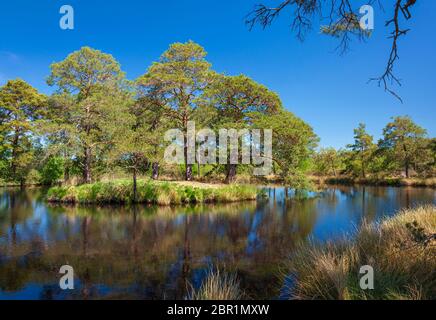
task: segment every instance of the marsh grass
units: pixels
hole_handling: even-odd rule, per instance
[[[207,276],[198,290],[193,290],[189,298],[191,300],[241,300],[244,296],[242,291],[241,291],[239,282],[235,274],[230,274],[223,272],[219,270],[211,270]]]
[[[170,182],[162,182],[144,181],[140,180],[137,186],[137,198],[136,202],[163,205],[175,205],[193,203],[214,203],[233,202],[247,200],[256,200],[259,191],[256,187],[247,185],[221,185],[218,187],[210,187],[207,185],[198,184],[194,186],[181,184]],[[52,202],[75,203],[89,204],[120,203],[134,203],[132,182],[127,180],[116,180],[118,181],[102,182],[77,186],[54,187],[49,189],[47,195],[47,201]]]
[[[434,238],[436,231],[436,206],[425,206],[414,209],[404,210],[394,217],[385,220],[378,224],[364,224],[359,231],[355,239],[320,245],[307,244],[300,247],[295,254],[291,257],[287,271],[295,277],[295,287],[289,288],[290,296],[297,299],[436,299],[436,246]],[[374,268],[374,290],[362,290],[359,285],[359,274],[360,266],[369,265]]]

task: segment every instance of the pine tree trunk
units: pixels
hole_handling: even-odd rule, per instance
[[[159,176],[159,163],[155,162],[154,162],[152,164],[152,178],[153,180],[157,180]]]
[[[91,150],[89,147],[85,147],[85,159],[83,175],[84,181],[86,183],[91,183],[91,161],[92,159]]]
[[[16,164],[17,151],[19,140],[19,130],[16,130],[15,133],[12,143],[12,152],[11,156],[12,158],[11,167],[12,179],[14,179],[15,181],[17,170],[17,162]]]
[[[133,202],[136,203],[137,201],[137,172],[135,167],[133,170]]]
[[[409,178],[409,159],[407,155],[408,155],[408,154],[407,150],[408,151],[404,142],[403,140],[403,148],[405,155],[405,170],[406,178]]]
[[[64,171],[64,183],[67,183],[69,181],[70,175],[70,171],[68,166],[65,166]]]
[[[228,184],[234,182],[236,177],[236,171],[237,165],[235,164],[228,164],[227,167],[227,173],[225,182]]]
[[[188,181],[192,181],[193,177],[192,176],[192,164],[188,164],[188,151],[187,142],[187,138],[185,137],[184,155],[185,161],[185,180]]]
[[[192,176],[192,164],[186,164],[185,179],[187,181],[192,181],[193,177]]]

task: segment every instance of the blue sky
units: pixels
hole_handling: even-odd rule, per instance
[[[2,1],[0,8],[0,83],[19,77],[24,79],[44,93],[53,92],[45,83],[51,63],[65,58],[67,54],[86,45],[112,54],[121,64],[129,79],[133,79],[144,73],[151,62],[156,60],[170,43],[192,40],[204,46],[208,53],[208,58],[216,71],[232,74],[244,73],[278,93],[282,99],[286,108],[307,121],[321,138],[321,146],[341,147],[352,141],[353,129],[361,122],[366,123],[369,132],[379,139],[383,127],[393,115],[409,115],[419,124],[426,128],[431,136],[436,136],[435,124],[436,112],[436,43],[433,31],[435,26],[436,1],[420,1],[413,10],[413,18],[406,26],[412,29],[406,38],[400,40],[400,60],[396,68],[397,75],[403,79],[403,85],[398,91],[404,100],[402,104],[374,84],[367,84],[367,79],[378,75],[384,70],[390,44],[387,40],[387,30],[384,26],[385,14],[375,6],[376,20],[374,34],[366,43],[353,42],[350,52],[342,57],[333,51],[337,44],[333,39],[320,35],[316,26],[302,44],[291,33],[286,12],[269,28],[265,30],[258,28],[250,32],[244,22],[244,17],[257,2],[276,4],[275,0],[175,0],[161,1],[127,0],[122,1],[48,0],[33,1],[23,0],[18,1]],[[59,8],[66,3],[75,8],[75,29],[67,31],[59,29]],[[386,4],[386,11],[391,13],[391,8]],[[366,1],[355,0],[358,5]]]

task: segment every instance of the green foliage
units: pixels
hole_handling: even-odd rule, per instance
[[[136,100],[129,108],[129,114],[131,118],[131,124],[125,127],[123,133],[118,135],[118,138],[115,143],[114,154],[119,165],[130,172],[134,172],[143,173],[154,165],[158,167],[162,161],[165,148],[167,144],[163,140],[164,135],[167,130],[175,126],[174,122],[165,115],[165,108],[162,107],[162,100],[153,92],[147,92],[147,88],[143,86],[139,80],[136,82]]]
[[[339,21],[331,23],[330,25],[325,25],[321,26],[321,33],[327,35],[337,38],[343,37],[349,34],[353,34],[363,38],[368,37],[372,34],[372,30],[365,30],[361,28],[358,15],[352,12],[343,14],[343,15]]]
[[[41,178],[40,180],[41,184],[46,185],[51,185],[55,183],[63,176],[64,172],[64,159],[60,157],[57,157],[53,156],[48,159],[42,168],[40,174],[41,174]]]
[[[6,159],[0,158],[0,180],[6,180],[7,176],[8,168],[9,163],[8,162]]]
[[[344,168],[344,160],[341,152],[333,148],[325,148],[314,154],[313,166],[313,170],[315,174],[323,176],[335,176],[339,175]]]
[[[30,169],[30,170],[25,179],[26,184],[36,185],[41,183],[41,175],[39,171],[35,169]]]
[[[387,184],[389,181],[389,177],[399,177],[402,173],[402,169],[407,178],[412,174],[424,177],[430,177],[434,176],[435,170],[435,145],[433,139],[426,138],[426,131],[414,123],[408,116],[404,117],[395,117],[392,122],[388,123],[383,131],[383,137],[378,144],[373,144],[373,137],[366,132],[364,123],[354,130],[354,143],[347,146],[348,150],[339,151],[331,150],[322,150],[315,154],[313,158],[314,166],[312,172],[319,175],[331,176],[333,171],[333,176],[344,175],[354,177],[356,182],[359,176],[360,181],[372,181],[383,182],[378,179],[384,179]],[[397,184],[402,182],[398,179],[393,179]],[[332,170],[337,165],[339,170]],[[335,179],[338,181],[342,179]]]
[[[83,172],[83,179],[87,182],[91,182],[93,166],[103,165],[96,159],[102,159],[110,149],[114,140],[131,121],[127,109],[131,100],[124,74],[121,70],[118,62],[110,55],[88,47],[84,47],[67,56],[65,60],[51,65],[51,73],[47,81],[49,85],[57,87],[57,93],[52,97],[51,110],[51,119],[43,129],[47,134],[52,143],[59,146],[56,151],[66,159],[79,159]]]
[[[271,129],[273,134],[272,141],[273,161],[279,165],[279,173],[283,179],[290,186],[300,188],[305,188],[309,186],[307,180],[303,174],[308,168],[308,161],[312,155],[317,144],[318,138],[309,125],[299,118],[287,110],[282,110],[276,114],[271,115],[253,114],[253,118],[254,128]]]
[[[217,74],[210,85],[205,90],[203,96],[207,103],[198,111],[208,114],[203,110],[211,107],[215,110],[216,116],[208,124],[217,130],[222,129],[249,129],[252,125],[251,114],[264,115],[272,115],[283,109],[282,104],[278,95],[267,88],[244,75],[234,76],[228,76]],[[236,171],[228,164],[226,182],[233,182],[235,179]],[[240,141],[240,148],[242,145],[242,141]]]
[[[322,149],[315,154],[318,139],[309,125],[283,108],[279,95],[245,75],[229,76],[215,73],[206,59],[206,52],[200,45],[190,42],[172,44],[146,72],[133,83],[126,80],[118,62],[110,55],[88,47],[84,47],[70,54],[62,61],[53,63],[47,83],[57,89],[48,99],[21,79],[8,81],[0,90],[0,179],[10,183],[25,183],[32,169],[41,172],[41,183],[51,184],[57,181],[63,172],[65,182],[71,181],[70,176],[81,176],[79,183],[97,181],[105,174],[113,174],[118,166],[134,176],[151,171],[153,179],[158,178],[160,168],[173,177],[178,177],[177,169],[182,168],[186,179],[192,179],[196,172],[201,179],[221,179],[225,173],[227,182],[236,181],[236,173],[248,181],[255,166],[249,164],[237,165],[166,166],[162,159],[167,143],[163,138],[167,129],[176,128],[186,131],[188,121],[195,120],[197,128],[208,127],[215,131],[222,129],[273,129],[273,172],[289,186],[304,189],[311,187],[306,176],[308,172],[340,178],[344,175],[362,179],[397,178],[404,171],[406,176],[433,177],[436,172],[436,141],[426,136],[426,131],[417,125],[408,117],[396,117],[384,128],[382,140],[376,145],[362,123],[354,132],[354,141],[346,150]],[[241,148],[245,139],[239,138]]]
[[[208,85],[212,81],[213,73],[210,69],[211,65],[205,60],[206,53],[204,49],[199,45],[191,41],[184,43],[175,43],[171,45],[168,50],[163,53],[159,61],[154,63],[143,76],[138,79],[137,83],[142,96],[146,98],[159,108],[161,113],[175,124],[175,128],[178,128],[186,132],[188,121],[192,120],[195,112],[202,103],[203,100],[201,96],[203,91]],[[185,179],[192,180],[191,166],[186,166]]]
[[[255,112],[265,114],[274,114],[282,109],[282,104],[278,95],[267,88],[244,75],[232,76],[216,75],[211,85],[204,91],[204,98],[208,100],[208,105],[212,105],[217,112],[219,117],[217,122],[218,127],[233,128],[239,124],[246,125],[249,119],[249,114]]]
[[[352,156],[352,171],[358,173],[364,178],[366,177],[367,169],[368,165],[371,160],[375,147],[373,141],[373,137],[366,132],[366,127],[364,123],[360,123],[358,127],[354,131],[354,144],[346,146],[351,149],[353,153]]]
[[[88,99],[94,93],[98,92],[106,86],[109,81],[117,82],[122,80],[124,76],[120,69],[120,66],[110,54],[105,54],[98,50],[93,49],[89,47],[82,47],[81,49],[68,55],[65,61],[51,64],[51,73],[47,81],[50,86],[57,85],[60,92],[65,92],[74,95],[79,95],[78,100]]]
[[[34,88],[21,79],[9,80],[0,90],[0,165],[3,169],[1,174],[7,181],[24,183],[27,175],[31,169],[34,161],[33,135],[35,131],[35,124],[44,116],[46,97],[40,94]]]
[[[425,141],[426,130],[414,123],[410,117],[405,116],[403,117],[397,117],[393,118],[393,121],[387,124],[383,131],[383,138],[380,143],[380,146],[388,152],[392,162],[396,164],[400,167],[404,168],[406,177],[409,177],[410,172],[409,171],[412,165],[416,165],[425,160],[425,157],[429,156],[426,150],[426,139]]]

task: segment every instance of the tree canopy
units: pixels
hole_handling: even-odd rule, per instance
[[[56,89],[48,98],[21,79],[10,80],[0,88],[0,180],[23,185],[27,183],[57,184],[63,177],[64,183],[88,183],[109,175],[133,178],[133,198],[137,196],[136,183],[139,176],[148,176],[154,179],[178,179],[193,180],[196,170],[198,179],[234,182],[239,178],[260,181],[277,178],[288,186],[305,189],[310,187],[310,174],[369,178],[381,176],[434,176],[436,170],[435,139],[427,136],[427,132],[407,116],[394,117],[383,130],[381,139],[376,143],[362,122],[354,131],[354,142],[338,150],[331,148],[316,150],[319,139],[310,125],[285,108],[278,94],[269,88],[244,74],[232,75],[217,73],[206,59],[206,51],[198,43],[190,42],[173,44],[135,81],[128,81],[118,62],[111,55],[89,47],[84,47],[70,54],[63,61],[52,63],[47,83]],[[206,129],[213,134],[220,161],[200,163],[200,150],[206,143],[194,136],[195,152],[194,162],[188,162],[187,152],[188,124],[195,121],[196,130]],[[184,164],[170,164],[165,161],[164,155],[169,144],[164,138],[169,129],[178,129],[183,139]],[[237,133],[236,142],[238,149],[236,160],[231,147],[216,135],[226,131],[227,139],[234,140],[232,131]],[[272,170],[260,177],[255,175],[268,163],[273,163]],[[272,148],[271,153],[267,150],[270,132]],[[251,151],[249,160],[243,152],[247,150]]]
[[[110,55],[88,47],[84,47],[72,53],[64,60],[51,65],[51,73],[47,81],[49,85],[57,87],[57,93],[52,97],[51,112],[53,116],[49,124],[55,140],[61,140],[68,145],[69,150],[74,150],[74,154],[68,155],[77,161],[83,174],[83,180],[88,183],[92,181],[92,167],[103,159],[118,129],[123,128],[124,116],[128,107],[129,95],[123,73],[118,62]]]
[[[0,158],[2,170],[2,175],[5,180],[19,182],[23,184],[30,169],[33,161],[34,148],[32,148],[34,139],[35,127],[37,120],[41,119],[45,112],[46,97],[38,92],[37,90],[21,79],[9,80],[0,90]]]
[[[162,54],[160,60],[152,64],[146,73],[136,81],[144,95],[151,97],[157,97],[164,114],[175,121],[176,126],[186,132],[188,127],[188,123],[192,118],[194,112],[201,103],[202,92],[212,80],[213,76],[210,63],[206,61],[206,51],[199,45],[191,41],[184,43],[175,43],[170,45],[169,49]],[[187,164],[187,148],[185,148],[185,176],[186,180],[192,180],[192,164]],[[185,145],[187,139],[185,134]]]

